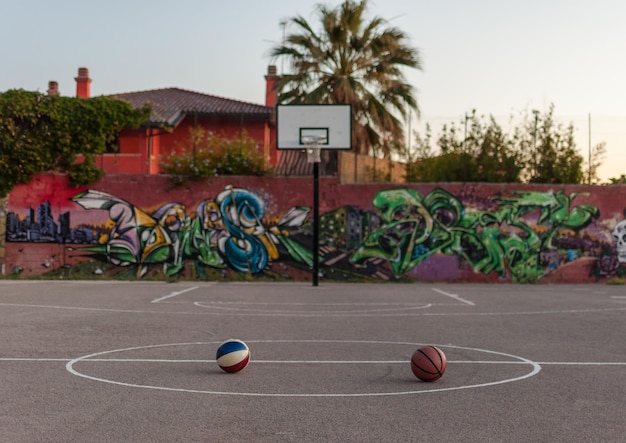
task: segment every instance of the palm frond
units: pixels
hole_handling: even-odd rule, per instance
[[[270,52],[273,57],[288,60],[291,73],[282,75],[278,83],[280,103],[352,104],[353,144],[358,153],[379,152],[387,152],[403,140],[403,124],[400,118],[405,118],[409,110],[419,111],[414,88],[405,80],[404,69],[422,69],[422,63],[419,51],[411,46],[407,34],[396,27],[388,26],[388,22],[380,17],[367,18],[368,1],[345,0],[338,6],[317,5],[318,27],[314,28],[302,15],[290,19],[296,30]]]

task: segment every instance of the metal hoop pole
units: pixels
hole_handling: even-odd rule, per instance
[[[314,211],[313,216],[314,220],[313,241],[313,274],[312,279],[314,288],[318,286],[319,278],[319,162],[314,162],[313,167],[313,174],[314,178],[313,189],[314,196],[313,197],[313,209]]]
[[[324,142],[324,138],[312,137],[306,141],[307,149],[307,161],[312,162],[313,164],[313,252],[313,259],[312,282],[314,287],[319,286],[319,170],[320,156],[321,152],[319,146]]]

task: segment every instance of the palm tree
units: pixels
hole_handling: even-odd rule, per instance
[[[388,26],[387,21],[379,17],[375,17],[369,21],[364,17],[368,1],[346,0],[335,8],[324,5],[317,5],[321,30],[317,32],[302,15],[294,17],[288,21],[297,29],[285,37],[284,42],[271,50],[272,59],[282,58],[290,63],[291,73],[282,75],[277,84],[279,89],[278,102],[285,104],[350,104],[352,108],[353,145],[357,153],[364,154],[382,151],[386,157],[396,147],[401,146],[404,138],[402,121],[411,109],[418,115],[417,101],[414,96],[414,88],[406,82],[402,68],[422,69],[418,50],[409,46],[407,35],[397,28]]]

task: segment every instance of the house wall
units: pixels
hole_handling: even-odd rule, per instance
[[[184,146],[189,147],[190,129],[197,126],[229,138],[239,137],[245,134],[258,142],[258,150],[265,155],[266,160],[272,164],[278,161],[276,155],[270,147],[273,139],[272,130],[266,121],[242,116],[238,118],[213,118],[189,116],[184,119],[171,131],[160,129],[128,129],[121,132],[119,139],[119,153],[102,154],[96,164],[108,174],[158,174],[162,171],[159,165],[161,155],[166,155],[174,151],[180,151]]]
[[[358,281],[536,282],[602,282],[626,276],[626,240],[623,236],[626,202],[626,186],[585,187],[580,186],[499,184],[342,184],[334,177],[321,177],[320,182],[320,269],[326,279]],[[109,175],[89,188],[70,188],[64,175],[40,175],[27,185],[17,186],[9,196],[6,211],[6,240],[4,256],[6,272],[21,272],[25,277],[97,265],[106,277],[122,274],[142,278],[153,274],[202,279],[235,278],[243,276],[310,281],[313,256],[311,213],[313,182],[312,177],[220,177],[174,189],[165,175]]]
[[[246,134],[253,139],[258,141],[260,153],[262,152],[265,140],[265,121],[248,119],[242,116],[240,119],[232,118],[198,118],[196,122],[193,116],[189,116],[179,123],[173,133],[163,133],[160,138],[163,153],[168,153],[184,145],[189,145],[190,130],[197,126],[227,138],[240,137]]]

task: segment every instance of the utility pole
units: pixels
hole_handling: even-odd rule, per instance
[[[587,184],[590,185],[591,183],[591,111],[589,114],[589,163],[588,162],[589,169],[587,181]]]
[[[537,110],[533,110],[534,118],[533,144],[533,170],[531,176],[531,180],[534,178],[537,173],[537,145],[536,147],[537,135],[538,115],[539,111]]]
[[[406,176],[405,181],[412,181],[412,176],[411,171],[413,167],[412,163],[413,161],[411,149],[411,123],[412,113],[409,108],[408,122],[407,127],[408,125],[407,144],[407,157],[405,171]]]
[[[467,165],[468,167],[467,150],[466,144],[467,138],[467,126],[468,116],[466,111],[465,115],[464,126],[464,132],[463,149],[463,153],[464,175],[464,181],[467,181]]]
[[[282,43],[283,47],[285,45],[286,37],[286,27],[288,22],[287,19],[282,19],[279,24],[282,30]],[[286,57],[281,57],[281,73],[279,74],[283,75],[285,74],[284,69],[284,58]]]

